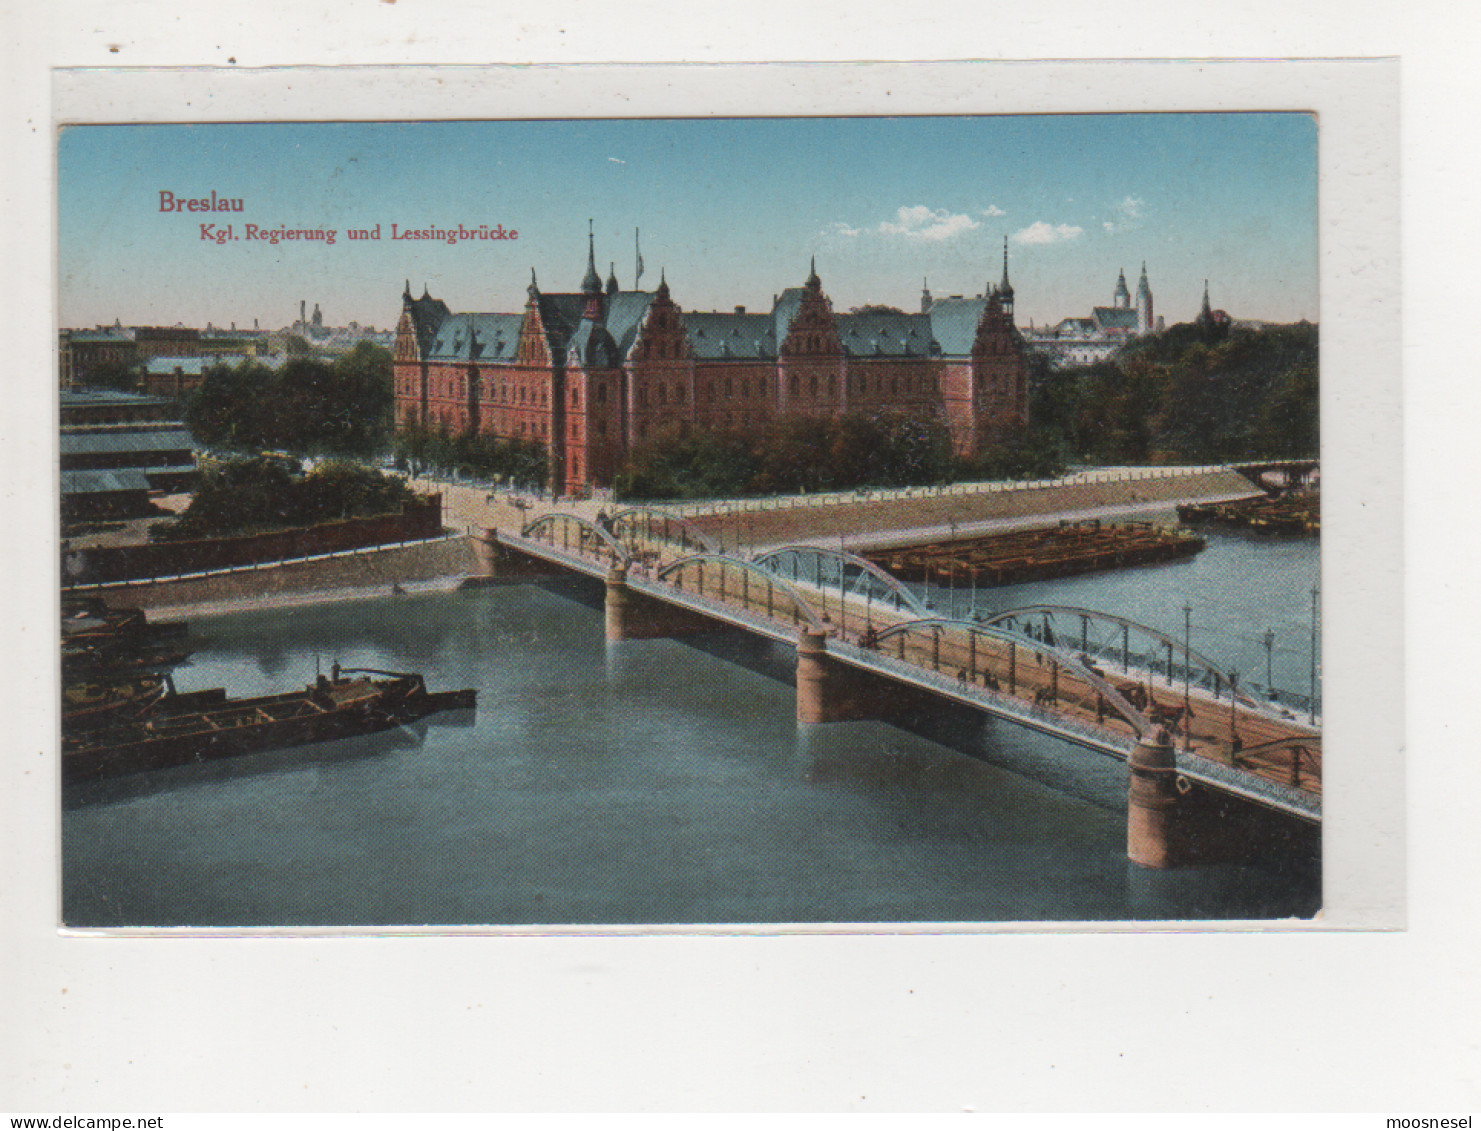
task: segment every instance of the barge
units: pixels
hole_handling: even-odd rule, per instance
[[[66,728],[62,744],[63,783],[73,783],[373,733],[421,719],[436,712],[474,707],[476,690],[429,692],[421,674],[336,668],[333,677],[322,677],[302,691],[229,701],[220,689],[180,696],[165,695],[141,715],[94,727]]]
[[[1292,535],[1314,535],[1320,533],[1320,498],[1317,492],[1297,492],[1274,498],[1257,498],[1221,504],[1185,504],[1177,508],[1179,520],[1190,525],[1217,525],[1246,529],[1261,533]]]
[[[866,552],[862,555],[903,581],[925,581],[941,586],[972,584],[979,587],[993,587],[1163,562],[1192,556],[1205,548],[1206,540],[1187,531],[1165,529],[1146,522],[1111,524],[1092,519],[1002,534]]]

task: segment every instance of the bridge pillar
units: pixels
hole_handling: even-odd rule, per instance
[[[1177,820],[1180,797],[1176,784],[1177,776],[1174,749],[1166,730],[1160,727],[1139,741],[1131,753],[1128,794],[1127,841],[1128,858],[1134,863],[1157,869],[1176,867],[1182,862],[1179,850]]]
[[[931,695],[840,662],[827,654],[825,634],[805,628],[798,636],[796,675],[796,714],[799,725],[860,720],[898,721],[920,714],[931,715],[940,705]]]
[[[707,618],[635,590],[628,585],[626,565],[618,564],[609,569],[606,579],[605,617],[606,638],[609,642],[670,637],[716,631],[717,625]]]
[[[470,542],[481,573],[480,584],[501,581],[515,581],[532,578],[553,576],[559,573],[559,569],[541,560],[513,551],[498,541],[496,528],[478,529],[470,535]]]

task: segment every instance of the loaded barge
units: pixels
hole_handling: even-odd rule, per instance
[[[1084,573],[1163,562],[1192,556],[1206,547],[1205,539],[1183,530],[1170,530],[1145,522],[1110,524],[1094,519],[1082,522],[1063,521],[1056,526],[900,548],[859,552],[865,557],[903,581],[928,581],[939,585],[966,584],[989,587],[1065,577]]]
[[[105,726],[65,726],[62,745],[63,782],[70,783],[236,756],[268,749],[309,744],[382,731],[443,711],[475,706],[476,690],[429,692],[421,674],[386,672],[370,669],[341,670],[336,667],[333,677],[322,677],[303,691],[230,701],[221,689],[160,698],[150,703],[143,715],[112,719]]]
[[[1177,508],[1179,520],[1190,525],[1210,524],[1249,529],[1259,533],[1307,535],[1320,533],[1320,497],[1318,492],[1296,492],[1273,498],[1258,498],[1220,504],[1202,505],[1182,505]]]

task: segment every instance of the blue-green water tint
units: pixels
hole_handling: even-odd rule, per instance
[[[1209,543],[1203,552],[1182,561],[976,591],[976,606],[984,614],[1039,604],[1075,606],[1111,612],[1156,629],[1181,642],[1187,628],[1183,606],[1188,606],[1192,648],[1240,676],[1240,687],[1266,687],[1266,632],[1274,634],[1269,656],[1272,684],[1303,698],[1309,694],[1312,651],[1312,588],[1319,584],[1320,548],[1316,538],[1262,535],[1214,528],[1199,531]],[[943,613],[955,606],[957,616],[969,616],[973,597],[971,589],[960,584],[953,589],[931,585],[929,597]],[[1081,629],[1075,617],[1055,626],[1073,643]],[[1320,676],[1320,643],[1317,639],[1318,681]]]
[[[599,586],[571,581],[206,618],[193,626],[208,642],[176,677],[183,688],[225,685],[241,696],[304,685],[330,663],[424,672],[433,688],[478,687],[479,709],[386,734],[142,775],[67,791],[63,819],[63,911],[69,926],[854,923],[1270,918],[1313,914],[1320,901],[1315,870],[1220,866],[1153,874],[1125,862],[1125,769],[1117,762],[1002,723],[947,719],[927,737],[875,722],[797,727],[789,650],[734,634],[605,645]],[[1106,594],[1139,592],[1125,574],[1055,583],[1056,600],[1104,606],[1106,597],[1064,590],[1100,580]],[[1227,553],[1259,558],[1272,547],[1233,541]],[[1199,564],[1136,571],[1142,584]]]

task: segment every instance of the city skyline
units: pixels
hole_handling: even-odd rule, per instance
[[[460,310],[519,310],[532,267],[545,291],[575,291],[585,268],[588,219],[602,276],[613,263],[623,289],[634,286],[634,229],[641,229],[645,291],[656,287],[661,269],[684,309],[770,308],[771,296],[804,280],[812,257],[837,310],[872,302],[918,310],[923,280],[935,296],[978,294],[1001,275],[1003,240],[1008,240],[1019,325],[1045,325],[1109,304],[1119,270],[1134,280],[1145,260],[1159,313],[1171,324],[1196,316],[1207,277],[1213,304],[1240,318],[1317,321],[1316,121],[1305,113],[1009,117],[236,124],[67,127],[58,140],[59,313],[61,326],[173,324],[279,328],[296,320],[301,300],[321,307],[326,325],[394,326],[405,281]],[[391,239],[432,227],[518,231],[516,239]],[[191,212],[178,203],[214,195],[241,210]],[[283,228],[335,233],[334,241],[260,238]],[[378,227],[380,240],[350,240],[348,230]]]

